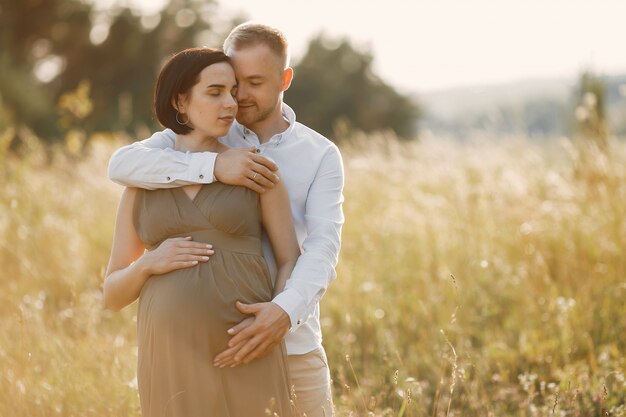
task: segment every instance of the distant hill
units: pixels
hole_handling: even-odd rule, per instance
[[[421,94],[418,99],[424,110],[424,116],[420,122],[420,130],[427,130],[439,135],[452,136],[463,139],[477,133],[487,132],[503,136],[524,136],[535,138],[556,137],[570,134],[574,121],[575,94],[578,80],[570,79],[530,79],[498,85],[490,85],[451,89]],[[613,133],[620,135],[626,135],[626,74],[602,77],[606,87],[606,99],[608,119]]]

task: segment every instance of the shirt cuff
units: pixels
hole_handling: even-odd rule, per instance
[[[190,178],[187,180],[202,184],[208,184],[214,182],[214,170],[217,153],[209,152],[187,152],[188,158],[189,170]]]
[[[305,322],[306,303],[304,297],[301,296],[297,290],[291,288],[285,290],[276,296],[272,301],[284,310],[289,316],[291,323],[291,327],[290,331],[293,331]]]

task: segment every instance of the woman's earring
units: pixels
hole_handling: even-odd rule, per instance
[[[184,123],[179,120],[179,116],[180,114],[177,110],[175,117],[176,120],[178,124],[183,125],[187,125],[189,121],[189,117]]]

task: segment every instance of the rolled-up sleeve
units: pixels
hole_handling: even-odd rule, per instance
[[[308,192],[305,208],[305,221],[307,232],[307,236],[302,244],[303,252],[286,284],[284,291],[277,295],[273,301],[286,311],[290,318],[292,326],[291,331],[295,330],[313,314],[315,307],[326,291],[330,283],[336,276],[335,268],[337,264],[340,249],[341,231],[344,220],[342,207],[343,201],[344,171],[340,153],[336,145],[331,145],[325,154]]]
[[[108,171],[109,178],[113,181],[124,186],[148,189],[169,188],[193,184],[206,184],[214,181],[214,167],[217,154],[210,152],[182,152],[174,150],[175,140],[175,133],[167,128],[165,131],[155,133],[148,139],[130,144],[119,149],[112,155],[109,162]]]

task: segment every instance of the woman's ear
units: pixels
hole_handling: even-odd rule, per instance
[[[186,96],[182,94],[178,94],[177,96],[172,98],[172,102],[171,103],[172,107],[180,113],[185,113]]]

